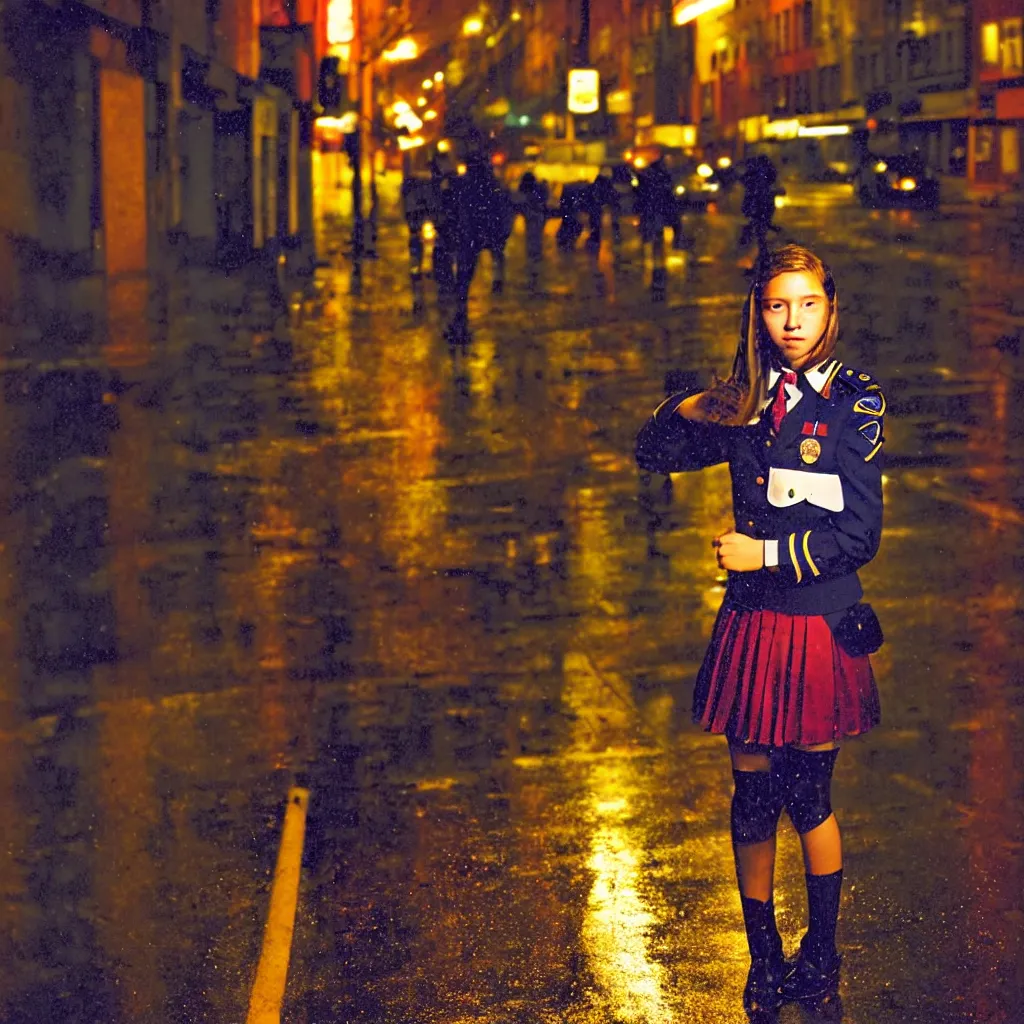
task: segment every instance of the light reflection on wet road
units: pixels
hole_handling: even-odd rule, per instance
[[[670,369],[725,369],[746,282],[733,249],[736,217],[714,213],[699,225],[697,257],[677,256],[666,307],[649,307],[632,236],[620,257],[552,256],[548,298],[529,300],[521,283],[522,235],[513,238],[508,295],[473,294],[474,344],[453,359],[433,311],[421,325],[406,317],[402,234],[386,230],[361,303],[350,302],[341,258],[285,323],[240,284],[188,270],[155,293],[128,283],[108,291],[110,330],[54,343],[45,365],[14,339],[3,364],[0,538],[0,655],[8,667],[0,700],[0,804],[7,854],[0,869],[0,1019],[19,1023],[242,1022],[259,949],[285,793],[296,778],[312,790],[299,911],[284,1019],[290,1022],[646,1024],[737,1021],[746,954],[727,838],[729,780],[719,743],[688,725],[689,686],[722,593],[707,542],[724,524],[726,473],[638,482],[631,442]],[[859,1024],[1013,1020],[1023,999],[1021,709],[1021,277],[995,215],[958,213],[942,220],[853,210],[836,188],[796,190],[782,223],[831,258],[844,304],[844,360],[875,371],[890,398],[887,526],[882,555],[863,575],[890,639],[876,659],[885,723],[842,754],[836,789],[849,854],[840,938],[847,952],[844,1019]],[[782,839],[780,894],[802,892],[799,853],[791,833]],[[793,897],[778,908],[785,935],[798,937],[805,908]]]

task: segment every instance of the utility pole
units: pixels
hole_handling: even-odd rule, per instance
[[[590,0],[581,0],[580,15],[580,31],[577,45],[576,66],[583,68],[588,67],[590,63],[590,31],[591,21]]]
[[[570,68],[584,68],[589,67],[590,61],[589,55],[590,49],[590,27],[591,21],[590,0],[580,0],[580,12],[579,33],[575,46],[570,47]],[[575,115],[567,110],[566,117],[566,141],[574,143],[576,139],[575,126]]]

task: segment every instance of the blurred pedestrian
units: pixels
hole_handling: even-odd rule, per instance
[[[424,244],[424,228],[431,214],[431,201],[432,182],[419,179],[410,174],[402,178],[401,199],[403,214],[408,231],[409,267],[411,289],[413,296],[413,313],[421,313],[424,308],[423,267],[425,249]]]
[[[570,182],[563,185],[559,199],[558,213],[561,219],[556,235],[556,244],[559,250],[565,252],[573,251],[584,229],[581,217],[588,204],[589,185],[581,182]]]
[[[548,213],[548,189],[530,170],[522,175],[518,187],[518,197],[524,220],[527,264],[530,291],[536,289],[539,283],[543,254],[543,235]]]
[[[747,218],[747,222],[741,230],[740,245],[745,247],[755,240],[757,245],[758,260],[764,259],[767,249],[767,231],[779,231],[778,227],[774,224],[777,172],[773,162],[766,154],[757,154],[748,161],[743,175],[744,195],[741,205],[741,214]]]
[[[456,254],[455,312],[447,332],[450,340],[460,342],[468,341],[468,297],[480,255],[485,250],[490,253],[492,264],[492,292],[499,295],[504,289],[504,250],[512,230],[513,210],[509,194],[494,174],[485,151],[481,147],[467,154],[464,173],[456,178],[454,192],[458,218],[458,240]]]
[[[434,212],[435,237],[431,264],[433,276],[440,297],[452,296],[455,291],[455,263],[459,240],[459,218],[455,184],[457,176],[454,170],[446,166],[438,154],[431,162],[431,202]]]
[[[599,250],[602,236],[602,225],[605,207],[609,208],[614,239],[617,243],[620,237],[619,221],[620,207],[619,198],[609,170],[602,168],[591,184],[588,196],[588,210],[590,229],[587,245],[594,251]]]
[[[638,183],[636,189],[636,204],[639,215],[642,245],[651,244],[652,268],[652,299],[660,301],[666,297],[667,279],[665,259],[664,228],[674,222],[676,212],[671,176],[662,158],[658,158],[638,173]]]
[[[665,400],[637,437],[637,461],[644,471],[664,473],[695,470],[719,463],[730,464],[736,526],[713,540],[719,567],[728,571],[727,589],[695,687],[693,717],[705,730],[726,736],[735,780],[730,826],[751,963],[743,1000],[750,1017],[773,1013],[785,1000],[826,1002],[837,996],[841,960],[835,942],[843,867],[840,833],[830,802],[831,778],[841,740],[866,732],[879,722],[879,699],[868,655],[881,645],[881,631],[869,605],[862,604],[857,570],[876,556],[882,528],[883,393],[870,375],[842,364],[834,355],[838,334],[838,299],[830,270],[810,251],[791,244],[771,253],[759,272],[745,307],[745,325],[729,378],[704,391],[692,387]],[[796,956],[786,962],[775,920],[773,893],[777,822],[784,809],[801,837],[810,921]]]

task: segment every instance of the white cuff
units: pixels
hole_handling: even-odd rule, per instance
[[[776,540],[764,540],[764,564],[766,568],[774,568],[779,566],[779,557],[778,550],[780,541]]]

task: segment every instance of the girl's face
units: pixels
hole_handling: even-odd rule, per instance
[[[765,327],[783,362],[795,371],[803,369],[824,331],[828,320],[830,304],[822,285],[815,275],[804,271],[790,271],[781,273],[771,279],[764,289],[761,301],[761,313]]]

